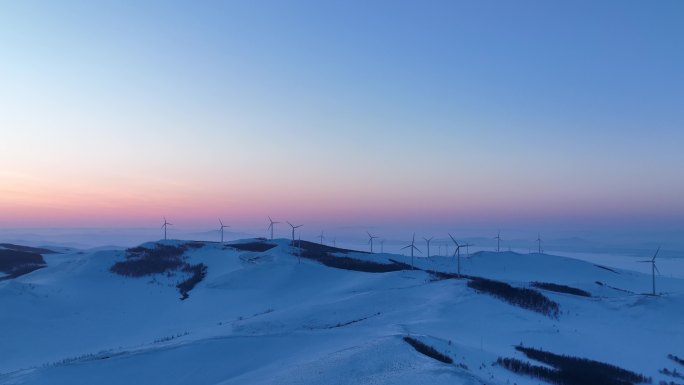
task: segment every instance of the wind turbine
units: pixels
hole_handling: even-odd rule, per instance
[[[457,257],[457,273],[459,277],[461,276],[460,269],[460,251],[461,247],[465,247],[472,246],[471,244],[462,244],[464,245],[459,244],[451,234],[448,234],[451,239],[455,244],[456,248],[454,252],[453,257]]]
[[[659,246],[653,257],[651,260],[638,261],[638,262],[647,263],[651,263],[652,265],[652,295],[654,296],[656,295],[655,280],[655,273],[658,272],[658,274],[661,274],[657,267],[655,263],[656,258],[660,249],[660,247]]]
[[[320,244],[323,245],[324,234],[323,230],[322,230],[319,236],[320,240]]]
[[[167,226],[172,224],[168,222],[166,218],[164,216],[164,224],[160,227],[164,229],[164,240],[167,240]]]
[[[370,244],[370,252],[373,253],[373,240],[379,237],[371,235],[367,230],[367,234],[369,238],[368,244]]]
[[[384,253],[384,244],[385,240],[383,238],[380,242],[381,248],[381,253]]]
[[[336,237],[335,237],[332,242],[333,243],[333,247],[336,247]]]
[[[500,252],[500,239],[501,241],[500,235],[500,231],[498,232],[496,237],[493,238],[496,239],[497,239],[497,252]]]
[[[414,249],[420,253],[422,252],[415,246],[415,233],[413,234],[412,243],[400,249],[405,249],[410,248],[411,250],[412,265],[412,269],[414,269]]]
[[[430,243],[431,241],[434,237],[427,238],[423,237],[427,244],[427,257],[430,258]]]
[[[294,233],[295,229],[304,226],[302,225],[296,225],[296,226],[292,224],[288,221],[285,222],[292,227],[292,239],[293,245],[295,240]]]
[[[280,222],[273,221],[269,215],[268,218],[270,223],[267,230],[270,230],[271,234],[271,240],[273,240],[274,236],[273,237],[274,230],[274,226],[275,224],[279,224]]]
[[[223,243],[224,239],[224,228],[230,227],[231,226],[224,225],[219,217],[220,227],[219,229],[221,233],[221,243]]]
[[[538,253],[541,254],[541,246],[542,238],[541,240],[540,235],[538,232],[538,237],[536,241],[538,242]]]

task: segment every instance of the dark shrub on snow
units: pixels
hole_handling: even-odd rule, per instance
[[[471,288],[491,295],[504,300],[512,304],[520,307],[538,312],[551,317],[558,317],[559,311],[559,305],[542,294],[534,290],[525,288],[517,288],[503,282],[477,277],[471,277],[467,285]]]
[[[8,275],[9,276],[0,279],[6,279],[15,278],[46,266],[45,262],[42,255],[33,252],[4,249],[0,249],[0,271]]]
[[[410,265],[408,265],[394,261],[389,264],[363,260],[344,256],[337,256],[330,254],[334,252],[348,253],[353,251],[344,249],[340,249],[305,241],[296,241],[293,246],[298,247],[301,243],[301,257],[309,259],[315,260],[327,266],[335,268],[364,272],[377,273],[391,272],[411,269]]]
[[[114,273],[125,276],[134,277],[139,277],[170,272],[173,271],[179,271],[191,274],[188,278],[176,285],[181,294],[181,299],[185,299],[189,297],[189,292],[206,277],[207,266],[201,263],[194,265],[187,263],[184,253],[189,248],[198,248],[204,245],[198,242],[190,242],[180,245],[172,245],[156,244],[154,248],[149,248],[141,246],[127,249],[125,260],[117,262],[109,269]]]
[[[554,368],[533,365],[513,358],[498,358],[497,363],[516,373],[530,375],[556,384],[567,385],[629,385],[639,383],[651,383],[651,379],[644,376],[616,366],[589,359],[556,354],[541,350],[520,346],[515,349],[522,352],[529,358],[546,364]]]
[[[205,277],[207,272],[207,266],[201,263],[196,265],[185,265],[182,270],[187,273],[191,273],[190,277],[176,286],[180,290],[182,300],[188,298],[189,291],[193,289],[195,285],[202,281]]]
[[[591,297],[591,294],[589,292],[576,288],[564,285],[556,284],[552,283],[538,282],[533,282],[531,285],[534,287],[547,290],[552,291],[574,295],[587,297]]]
[[[277,245],[265,242],[247,242],[249,243],[232,244],[228,246],[235,249],[244,251],[257,252],[264,252],[273,248]]]
[[[450,357],[438,351],[433,347],[426,344],[414,338],[405,335],[404,340],[408,343],[417,351],[425,355],[442,362],[449,364],[453,363],[453,359]]]

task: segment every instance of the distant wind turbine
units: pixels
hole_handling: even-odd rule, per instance
[[[430,243],[431,241],[434,237],[427,238],[423,237],[427,244],[427,257],[430,258]]]
[[[541,246],[542,238],[541,240],[540,235],[538,232],[538,237],[536,241],[538,242],[538,253],[541,254],[542,250],[541,251]]]
[[[369,238],[368,243],[369,245],[370,243],[370,253],[373,253],[373,240],[379,238],[376,236],[371,235],[367,230],[367,234]]]
[[[383,238],[380,242],[381,248],[381,253],[384,253],[384,245],[385,241]]]
[[[168,222],[166,218],[164,216],[164,224],[160,227],[164,229],[164,240],[167,240],[167,226],[172,225],[172,224]]]
[[[304,226],[302,225],[296,225],[296,226],[292,224],[288,221],[285,222],[292,227],[292,241],[294,245],[295,237],[295,229]]]
[[[322,230],[319,236],[320,240],[320,244],[323,245],[324,234],[323,230]]]
[[[221,243],[225,242],[224,241],[224,228],[230,227],[231,226],[224,225],[219,217],[220,226],[219,231],[220,229],[221,237]]]
[[[661,274],[656,265],[655,261],[657,256],[660,249],[660,247],[659,246],[653,257],[651,260],[638,261],[638,262],[647,263],[651,263],[652,267],[652,296],[656,296],[655,275],[656,271],[659,274]]]
[[[274,236],[274,226],[275,224],[279,224],[280,222],[273,221],[269,215],[268,218],[270,223],[268,227],[268,231],[269,229],[271,233],[271,240],[273,240]]]
[[[473,246],[470,244],[459,244],[451,234],[448,234],[449,236],[456,246],[456,248],[454,252],[453,257],[457,257],[457,273],[459,277],[461,276],[460,269],[460,251],[461,247],[466,247]]]
[[[500,235],[500,231],[498,232],[496,237],[493,238],[496,239],[497,239],[497,252],[500,252],[500,242],[501,238]]]
[[[401,248],[402,250],[405,249],[410,248],[411,252],[412,263],[411,265],[413,270],[414,268],[414,250],[418,251],[420,254],[421,252],[415,245],[415,234],[414,232],[411,244]]]

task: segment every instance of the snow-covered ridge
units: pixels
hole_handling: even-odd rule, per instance
[[[44,256],[48,267],[0,283],[0,384],[144,383],[211,384],[392,383],[503,383],[536,384],[541,380],[514,373],[495,363],[499,357],[531,361],[514,346],[523,345],[554,353],[586,358],[616,365],[658,381],[682,381],[659,371],[678,367],[668,354],[683,357],[684,281],[675,278],[657,277],[658,297],[649,296],[651,276],[598,266],[589,262],[551,255],[481,252],[460,259],[462,278],[456,278],[456,259],[443,257],[416,258],[412,270],[410,257],[392,254],[373,254],[334,249],[306,242],[300,249],[286,240],[249,239],[227,244],[204,242],[190,246],[184,241],[149,242],[140,246],[149,250],[161,247],[182,248],[182,265],[206,267],[205,275],[192,287],[186,300],[180,300],[178,284],[189,276],[180,268],[136,276],[115,275],[111,267],[135,257],[125,250],[74,251]],[[471,281],[485,278],[518,289],[533,290],[559,305],[557,317],[529,310],[468,286]],[[420,353],[403,339],[408,335],[454,360],[449,365]],[[361,266],[394,266],[384,273],[346,270],[345,259],[364,262]],[[562,292],[564,286],[589,293],[585,296]],[[316,255],[337,259],[326,265]],[[558,285],[541,287],[533,282]]]

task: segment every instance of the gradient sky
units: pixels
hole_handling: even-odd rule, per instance
[[[684,7],[683,1],[257,1],[15,1],[0,2],[0,227],[155,226],[163,215],[190,226],[213,225],[218,215],[236,224],[262,223],[266,216],[318,224],[423,225],[550,228],[631,227],[650,229],[683,229],[684,217]]]

